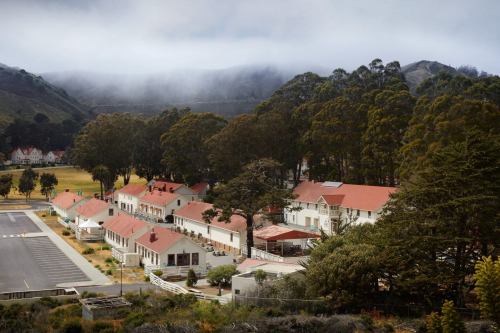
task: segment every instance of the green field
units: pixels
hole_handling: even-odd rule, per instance
[[[45,172],[54,173],[58,179],[58,183],[56,190],[58,193],[67,189],[71,191],[83,191],[84,196],[92,196],[100,191],[99,186],[99,182],[93,182],[91,175],[87,172],[81,169],[73,167],[50,167],[48,168],[38,168],[33,169],[40,174]],[[12,173],[14,177],[14,186],[17,188],[19,178],[22,172],[20,169],[15,169],[9,170],[0,171],[0,174]],[[32,199],[44,199],[44,196],[40,192],[40,188],[38,184],[31,196]],[[24,195],[19,194],[16,189],[12,189],[8,199],[24,199]],[[141,179],[135,175],[132,175],[130,182],[133,183],[146,183],[145,179]],[[121,176],[115,184],[116,189],[123,187],[123,179]]]

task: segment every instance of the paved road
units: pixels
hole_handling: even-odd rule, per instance
[[[0,206],[3,205],[27,205],[31,206],[31,209],[35,209],[39,210],[43,209],[47,209],[50,207],[50,203],[47,202],[42,200],[29,200],[27,203],[26,200],[18,199],[10,199],[6,200],[1,198],[0,202]]]
[[[106,295],[119,295],[120,289],[120,284],[113,284],[115,285],[100,286],[78,287],[76,288],[80,294],[85,291],[105,294]],[[138,283],[134,284],[123,284],[123,293],[132,292],[136,292],[150,290],[164,291],[160,288],[150,283]]]
[[[0,238],[14,237],[26,233],[41,232],[41,231],[24,212],[12,212],[10,213],[0,213]]]

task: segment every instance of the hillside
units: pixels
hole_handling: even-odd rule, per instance
[[[79,122],[89,117],[88,108],[79,103],[78,101],[71,97],[62,89],[56,87],[46,81],[40,76],[29,73],[24,70],[0,64],[0,123],[6,124],[15,120],[34,121],[35,115],[40,114],[46,116],[50,122],[59,123],[65,120],[71,120]],[[46,118],[42,116],[38,116],[38,119]]]
[[[238,67],[221,70],[189,70],[149,75],[132,75],[126,74],[110,75],[86,72],[50,73],[43,74],[46,79],[53,84],[61,87],[81,102],[92,107],[96,113],[107,112],[124,111],[148,114],[155,113],[170,107],[189,107],[195,111],[213,112],[225,116],[233,116],[238,114],[250,112],[255,106],[268,97],[292,76],[272,67]]]

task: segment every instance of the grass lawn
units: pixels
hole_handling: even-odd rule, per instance
[[[63,231],[67,229],[59,223],[56,216],[50,216],[47,211],[43,211],[35,213],[44,221],[44,223],[48,226],[60,237],[64,240],[98,269],[105,274],[115,283],[120,283],[120,271],[119,264],[111,260],[112,256],[111,251],[102,248],[108,244],[101,242],[84,242],[77,240],[73,233],[67,236],[63,235]],[[136,267],[123,267],[123,283],[135,283],[144,282],[144,272],[142,268]],[[90,254],[82,254],[82,251],[88,248],[94,248],[94,253]]]
[[[93,182],[90,174],[84,170],[74,167],[66,167],[61,167],[37,168],[33,169],[40,174],[46,172],[55,174],[58,180],[58,184],[56,190],[58,193],[67,189],[74,192],[82,190],[84,195],[88,197],[93,196],[94,193],[99,193],[99,182]],[[14,169],[12,170],[8,170],[0,171],[0,175],[11,173],[14,177],[14,187],[18,187],[18,181],[22,171],[21,169]],[[43,195],[40,192],[40,187],[38,183],[37,186],[31,195],[31,199],[45,199]],[[12,189],[8,199],[24,199],[23,195]],[[130,181],[132,183],[139,183],[146,184],[145,180],[140,178],[133,174]],[[123,178],[120,176],[115,185],[117,189],[123,187]]]

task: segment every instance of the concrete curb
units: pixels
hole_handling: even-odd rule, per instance
[[[90,263],[79,253],[62,239],[51,229],[32,211],[26,211],[25,213],[40,229],[45,236],[49,237],[54,244],[89,277],[90,281],[86,282],[70,283],[72,284],[64,283],[57,286],[66,287],[80,285],[78,286],[87,285],[87,286],[94,285],[102,285],[113,284],[110,280]],[[43,235],[38,232],[39,237]],[[29,237],[33,237],[35,235],[29,235]]]

